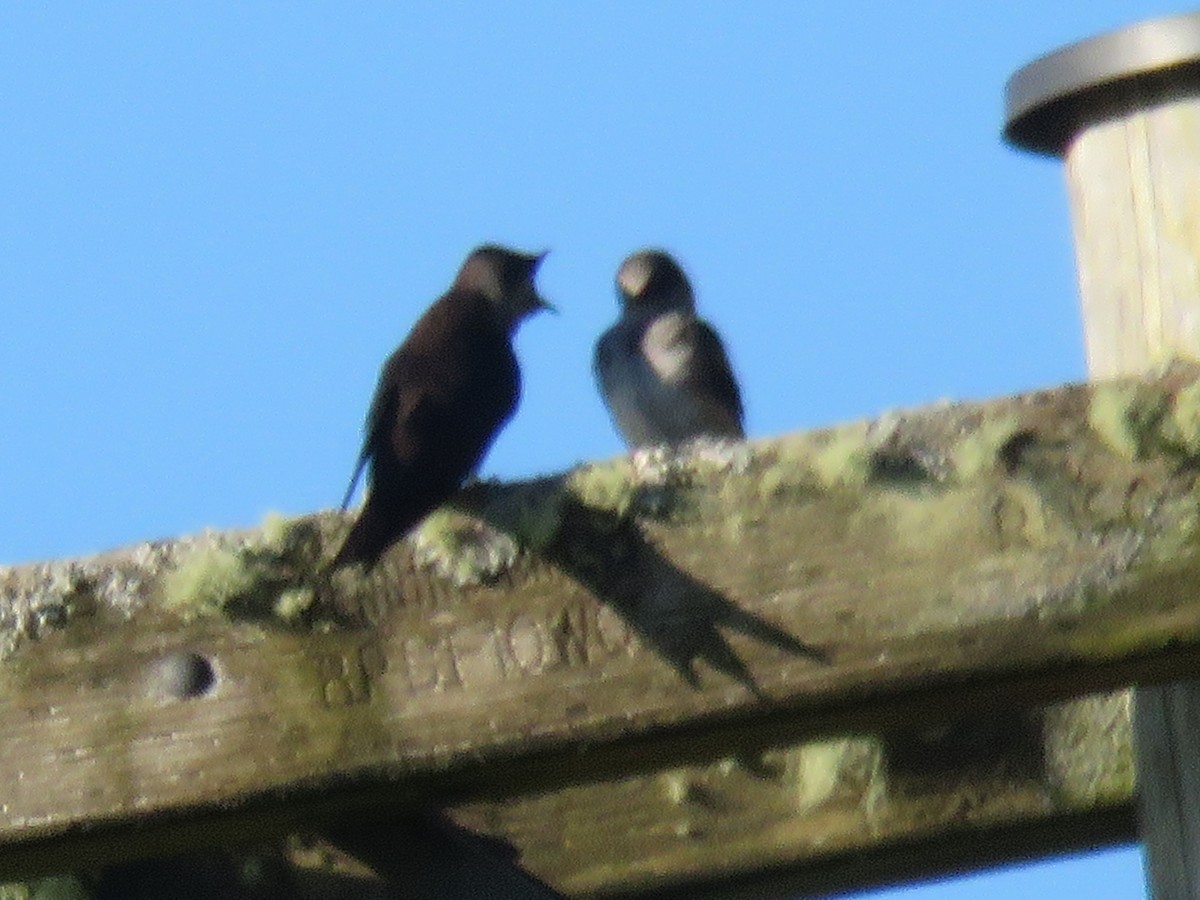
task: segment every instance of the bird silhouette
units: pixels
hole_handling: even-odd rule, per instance
[[[366,419],[362,448],[343,502],[344,510],[364,469],[369,467],[367,499],[330,566],[330,570],[358,562],[369,570],[395,541],[404,536],[426,515],[449,498],[479,464],[500,429],[514,413],[520,396],[520,370],[511,342],[519,323],[533,313],[552,306],[537,293],[534,279],[545,253],[529,255],[496,245],[485,245],[474,250],[466,259],[449,290],[429,307],[384,365]]]
[[[600,337],[595,347],[594,368],[598,386],[618,432],[629,447],[682,443],[698,436],[744,438],[743,409],[740,392],[721,341],[714,329],[696,314],[693,290],[680,265],[665,250],[645,249],[628,256],[615,276],[622,317]]]

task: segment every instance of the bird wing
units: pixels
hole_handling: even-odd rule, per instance
[[[375,464],[377,452],[385,447],[390,461],[406,466],[413,463],[421,449],[410,442],[414,429],[421,433],[433,420],[444,419],[445,392],[454,392],[454,385],[446,370],[444,355],[432,363],[428,356],[413,352],[412,335],[385,361],[362,431],[362,448],[342,504],[344,510],[364,469]],[[440,311],[443,307],[433,306],[430,312]]]
[[[396,427],[399,421],[413,416],[424,405],[425,395],[422,383],[405,370],[412,367],[402,346],[386,362],[382,371],[365,420],[363,441],[353,474],[342,502],[341,509],[346,508],[364,469],[373,461],[377,448],[388,445],[390,431]]]
[[[429,381],[429,373],[419,357],[413,354],[406,345],[402,345],[385,363],[365,421],[362,447],[341,507],[344,511],[364,469],[374,462],[378,448],[387,447],[403,462],[411,462],[410,453],[414,451],[402,441],[398,444],[394,439],[407,435],[414,420],[426,417],[436,404]]]
[[[699,393],[708,397],[722,408],[733,413],[737,432],[741,433],[743,426],[744,410],[739,388],[731,368],[723,343],[713,328],[706,321],[695,319],[689,324],[690,338],[698,358],[704,361],[704,365],[694,367],[688,380],[690,385]]]
[[[632,447],[659,443],[663,440],[653,399],[655,388],[655,375],[647,365],[638,346],[645,327],[631,327],[629,322],[620,321],[604,333],[596,344],[593,362],[593,373],[603,402],[618,433],[627,445]]]
[[[617,327],[612,327],[603,333],[596,343],[593,359],[593,374],[601,393],[606,399],[611,395],[613,388],[611,381],[614,361],[620,354],[620,344],[622,337]]]

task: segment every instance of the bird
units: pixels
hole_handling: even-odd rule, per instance
[[[617,431],[630,449],[660,445],[677,445],[701,436],[735,439],[744,438],[744,412],[740,391],[721,340],[712,326],[696,315],[693,287],[678,262],[662,249],[642,249],[628,256],[619,267],[615,280],[622,315],[596,342],[593,366],[597,384]]]
[[[369,572],[388,548],[449,498],[478,466],[500,429],[516,411],[521,389],[520,368],[511,342],[519,324],[528,316],[554,306],[538,294],[534,278],[547,253],[527,254],[492,243],[475,248],[467,257],[448,291],[431,305],[384,364],[365,422],[363,444],[341,507],[345,511],[364,468],[369,469],[367,496],[355,521],[329,567],[329,572],[358,562]]]

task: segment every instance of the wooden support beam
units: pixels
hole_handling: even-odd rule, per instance
[[[5,658],[0,665],[0,770],[11,774],[0,808],[0,872],[15,875],[314,828],[429,803],[452,807],[453,818],[515,844],[532,872],[571,894],[628,896],[655,891],[736,891],[761,880],[843,886],[845,874],[910,875],[943,870],[950,845],[987,860],[1130,836],[1128,726],[1122,699],[1107,702],[1104,724],[1080,728],[1077,707],[1033,708],[1125,684],[1170,679],[1200,663],[1200,555],[1194,461],[1200,451],[1200,369],[1179,365],[1153,380],[1071,387],[988,403],[946,406],[750,445],[703,446],[677,457],[656,451],[521,485],[478,485],[392,552],[371,579],[314,575],[345,523],[331,513],[269,524],[257,532],[209,534],[72,561],[0,569]]]

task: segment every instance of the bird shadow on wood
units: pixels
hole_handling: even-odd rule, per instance
[[[733,649],[721,629],[738,633],[788,654],[823,663],[829,662],[827,654],[761,617],[740,608],[724,595],[683,570],[660,552],[634,517],[584,503],[569,491],[561,494],[560,527],[553,540],[541,550],[541,556],[613,609],[649,648],[670,664],[692,688],[701,687],[697,665],[702,662],[740,683],[758,699],[769,699],[755,681],[749,668]],[[489,518],[486,509],[481,512],[493,526],[504,529],[507,523]]]
[[[456,823],[442,811],[426,810],[417,812],[393,814],[334,827],[329,833],[329,840],[354,858],[365,862],[406,900],[446,900],[450,898],[485,897],[497,900],[552,900],[565,897],[521,867],[518,848],[503,839],[474,832]]]

